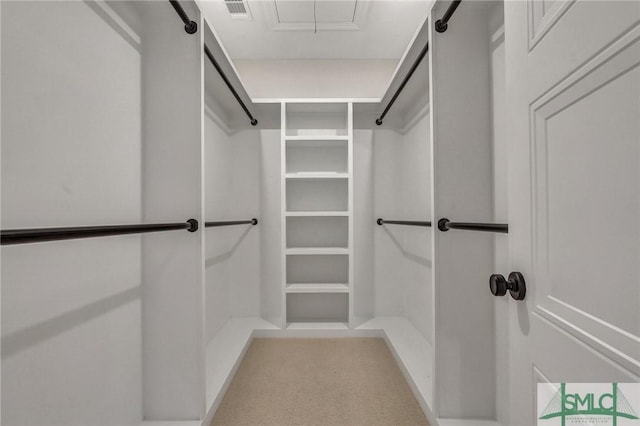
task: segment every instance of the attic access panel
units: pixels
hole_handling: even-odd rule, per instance
[[[330,0],[326,1],[318,0],[273,0],[273,5],[275,12],[277,23],[276,29],[307,29],[315,23],[319,24],[318,29],[341,29],[334,27],[346,26],[350,29],[359,29],[355,23],[358,8],[356,0]]]

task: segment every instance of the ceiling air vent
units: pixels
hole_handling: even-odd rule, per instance
[[[239,19],[250,20],[251,16],[250,11],[247,4],[245,0],[225,0],[224,2],[232,18]]]

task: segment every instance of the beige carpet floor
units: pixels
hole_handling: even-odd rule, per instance
[[[211,426],[415,426],[429,425],[384,340],[376,338],[306,339],[270,339],[254,339],[212,421]]]

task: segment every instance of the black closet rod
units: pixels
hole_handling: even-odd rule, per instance
[[[182,7],[177,0],[169,0],[171,4],[185,25],[185,31],[189,34],[193,34],[197,32],[197,26],[196,22],[192,21],[188,16]]]
[[[494,223],[475,223],[455,222],[451,222],[446,218],[441,218],[438,222],[438,229],[441,231],[447,231],[450,229],[455,229],[475,231],[493,232],[500,233],[508,233],[508,224]]]
[[[407,74],[389,102],[383,112],[380,116],[375,122],[378,126],[382,124],[384,118],[409,80],[413,74],[428,51],[428,41],[427,43],[418,56],[412,65],[411,68]]]
[[[258,223],[258,219],[254,218],[250,220],[232,221],[225,221],[209,222],[205,222],[205,227],[214,227],[227,226],[245,224],[257,225]]]
[[[102,226],[66,227],[21,229],[5,230],[0,230],[0,244],[5,245],[20,244],[61,240],[85,238],[109,236],[129,234],[165,231],[185,229],[190,232],[194,232],[198,230],[198,221],[195,219],[190,219],[186,222],[174,223],[150,224],[120,225]]]
[[[205,53],[227,86],[250,120],[251,125],[254,126],[258,124],[258,120],[254,118],[238,94],[217,62],[209,49],[205,43],[204,49]]]
[[[380,218],[377,219],[377,223],[378,225],[389,224],[406,225],[413,226],[418,226],[431,227],[432,225],[430,221],[405,221],[387,220]]]
[[[255,127],[258,123],[258,120],[254,118],[240,97],[235,89],[231,84],[226,75],[213,56],[206,44],[204,46],[204,50],[207,56],[227,86],[250,120],[251,125]],[[182,7],[177,0],[169,0],[172,6],[173,6],[177,13],[185,24],[185,31],[190,34],[197,32],[197,24],[189,18]]]
[[[441,19],[437,20],[435,24],[435,30],[440,33],[442,33],[446,31],[448,27],[447,23],[452,16],[462,0],[453,0],[449,7]]]

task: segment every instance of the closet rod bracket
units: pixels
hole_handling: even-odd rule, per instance
[[[185,25],[184,29],[186,33],[191,34],[195,34],[198,28],[197,23],[191,20],[183,8],[177,0],[168,0]]]
[[[449,230],[448,226],[447,228],[447,223],[449,223],[449,220],[446,218],[442,218],[438,221],[438,225],[437,225],[439,230],[445,232]]]
[[[436,32],[440,33],[444,33],[448,28],[448,22],[453,15],[455,11],[460,4],[462,0],[454,0],[450,5],[446,11],[442,18],[437,20],[434,25]]]
[[[436,21],[435,25],[435,29],[438,33],[442,33],[446,31],[448,27],[448,25],[447,23],[443,23],[440,19]]]
[[[187,223],[191,226],[186,230],[190,232],[195,232],[198,230],[199,226],[199,224],[197,220],[192,218],[192,219],[187,220]]]
[[[190,23],[185,24],[185,29],[186,33],[191,34],[195,34],[197,31],[197,23],[193,21],[188,22]]]

